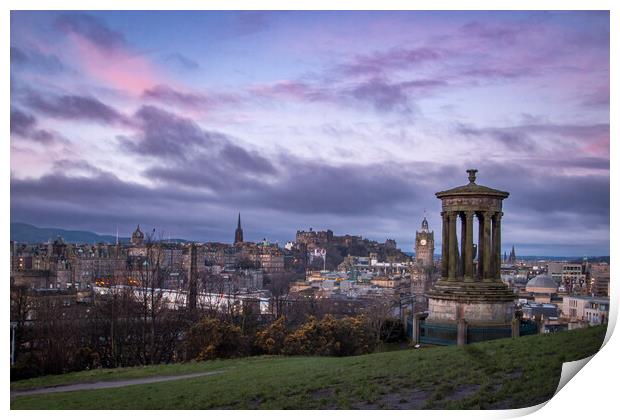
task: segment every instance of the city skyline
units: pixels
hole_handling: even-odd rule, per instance
[[[113,234],[117,226],[130,233],[137,224],[189,240],[231,242],[237,215],[241,211],[246,240],[290,241],[297,229],[329,229],[381,241],[393,237],[403,251],[410,251],[425,210],[432,230],[441,231],[440,204],[433,193],[465,183],[465,168],[479,168],[479,183],[510,191],[503,223],[503,249],[515,244],[520,255],[609,255],[609,13],[601,12],[11,12],[11,221]]]

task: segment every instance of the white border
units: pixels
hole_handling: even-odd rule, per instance
[[[612,76],[617,68],[618,53],[613,47],[618,45],[618,29],[620,21],[617,17],[617,2],[600,0],[580,1],[576,0],[548,1],[523,0],[519,1],[474,1],[466,2],[453,0],[419,1],[400,2],[391,0],[372,2],[360,0],[355,1],[299,0],[294,2],[278,0],[245,1],[237,0],[210,2],[200,2],[188,0],[138,2],[113,0],[94,0],[90,1],[66,0],[52,2],[28,0],[16,1],[10,0],[3,2],[6,8],[0,19],[0,29],[3,39],[2,67],[4,76],[2,80],[3,97],[1,118],[4,135],[2,193],[5,198],[3,209],[5,221],[0,228],[4,239],[0,244],[3,257],[2,272],[8,273],[10,208],[9,204],[10,166],[9,124],[10,90],[9,67],[9,10],[57,10],[82,9],[105,10],[149,10],[210,9],[214,10],[255,9],[329,10],[352,9],[373,10],[546,10],[611,10],[611,46]],[[499,418],[520,416],[533,411],[532,418],[600,418],[612,416],[617,404],[616,385],[619,372],[616,354],[620,354],[618,339],[608,334],[608,341],[603,350],[590,360],[586,368],[567,384],[550,402],[531,409],[496,411],[416,411],[316,412],[279,411],[275,412],[184,412],[189,416],[213,416],[265,418],[307,418],[334,414],[340,417],[371,418],[377,416],[408,419],[419,416],[430,419],[439,418]],[[112,413],[106,412],[76,412],[45,412],[45,417],[60,418],[84,416],[107,417]],[[612,284],[611,320],[610,333],[615,325],[618,311],[618,294]],[[5,363],[4,406],[9,411],[9,364]],[[611,217],[611,256],[615,262],[616,246],[613,233],[619,232],[615,219]],[[611,83],[612,110],[619,97],[613,77]],[[36,412],[12,412],[11,416],[29,417],[43,415]],[[617,214],[618,206],[617,196],[611,195],[611,215]],[[171,415],[167,412],[144,412],[145,415],[163,418]],[[617,124],[611,124],[611,139],[619,138]],[[617,177],[612,165],[611,176],[612,192],[617,184]],[[617,148],[612,140],[611,145],[612,163],[617,157]],[[136,416],[134,412],[115,412],[114,416]],[[4,310],[4,326],[8,326],[8,310]],[[8,334],[4,334],[4,349],[8,348]],[[4,291],[8,293],[8,284],[4,283]]]

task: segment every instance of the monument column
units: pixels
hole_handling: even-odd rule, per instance
[[[501,280],[501,218],[503,214],[502,212],[498,212],[494,214],[493,233],[493,241],[494,253],[495,269],[494,278]]]
[[[492,212],[488,214],[489,218],[490,231],[489,240],[490,247],[489,250],[489,274],[486,279],[494,279],[496,271],[495,266],[496,266],[495,255],[495,244],[494,240],[495,232],[494,230],[495,226],[495,213]]]
[[[456,212],[453,211],[449,213],[449,257],[449,278],[453,280],[457,278],[457,270],[458,248],[456,232],[456,221],[458,216]]]
[[[458,276],[459,278],[463,278],[465,275],[465,271],[466,239],[465,241],[466,233],[466,223],[465,219],[466,217],[464,212],[458,212],[458,218],[460,218],[461,224],[461,231],[460,242],[461,240]]]
[[[493,253],[491,247],[491,212],[486,211],[483,212],[484,218],[484,245],[483,268],[483,279],[489,279],[492,277],[491,268],[491,261],[493,257]]]
[[[441,274],[442,278],[448,278],[449,256],[449,223],[448,214],[445,210],[441,213],[442,217],[442,247],[441,270]]]
[[[466,211],[464,214],[465,222],[465,239],[463,240],[465,244],[464,253],[464,277],[466,281],[472,281],[474,276],[473,269],[473,222],[474,212],[470,211]]]
[[[478,234],[477,255],[477,276],[476,276],[478,280],[482,280],[484,278],[483,269],[483,262],[485,250],[484,249],[484,217],[482,212],[477,213],[478,223],[478,230],[479,236]]]

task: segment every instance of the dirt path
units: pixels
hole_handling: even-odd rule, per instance
[[[86,383],[81,383],[40,388],[18,391],[11,391],[11,398],[22,396],[41,394],[76,391],[100,389],[121,387],[133,385],[154,383],[178,380],[218,374],[223,373],[223,371],[213,371],[209,372],[203,372],[171,376],[155,376],[142,378],[112,381],[105,381]]]

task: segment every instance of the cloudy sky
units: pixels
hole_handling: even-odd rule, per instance
[[[479,168],[478,183],[512,192],[504,204],[503,245],[507,251],[513,243],[520,255],[609,255],[609,14],[605,12],[11,12],[11,221],[45,226],[90,230],[100,233],[129,235],[137,223],[164,235],[204,241],[232,242],[237,213],[241,211],[246,240],[292,240],[297,229],[330,228],[337,234],[358,234],[380,241],[394,237],[402,249],[410,251],[424,212],[440,240],[440,204],[433,192],[467,183],[466,168]]]

